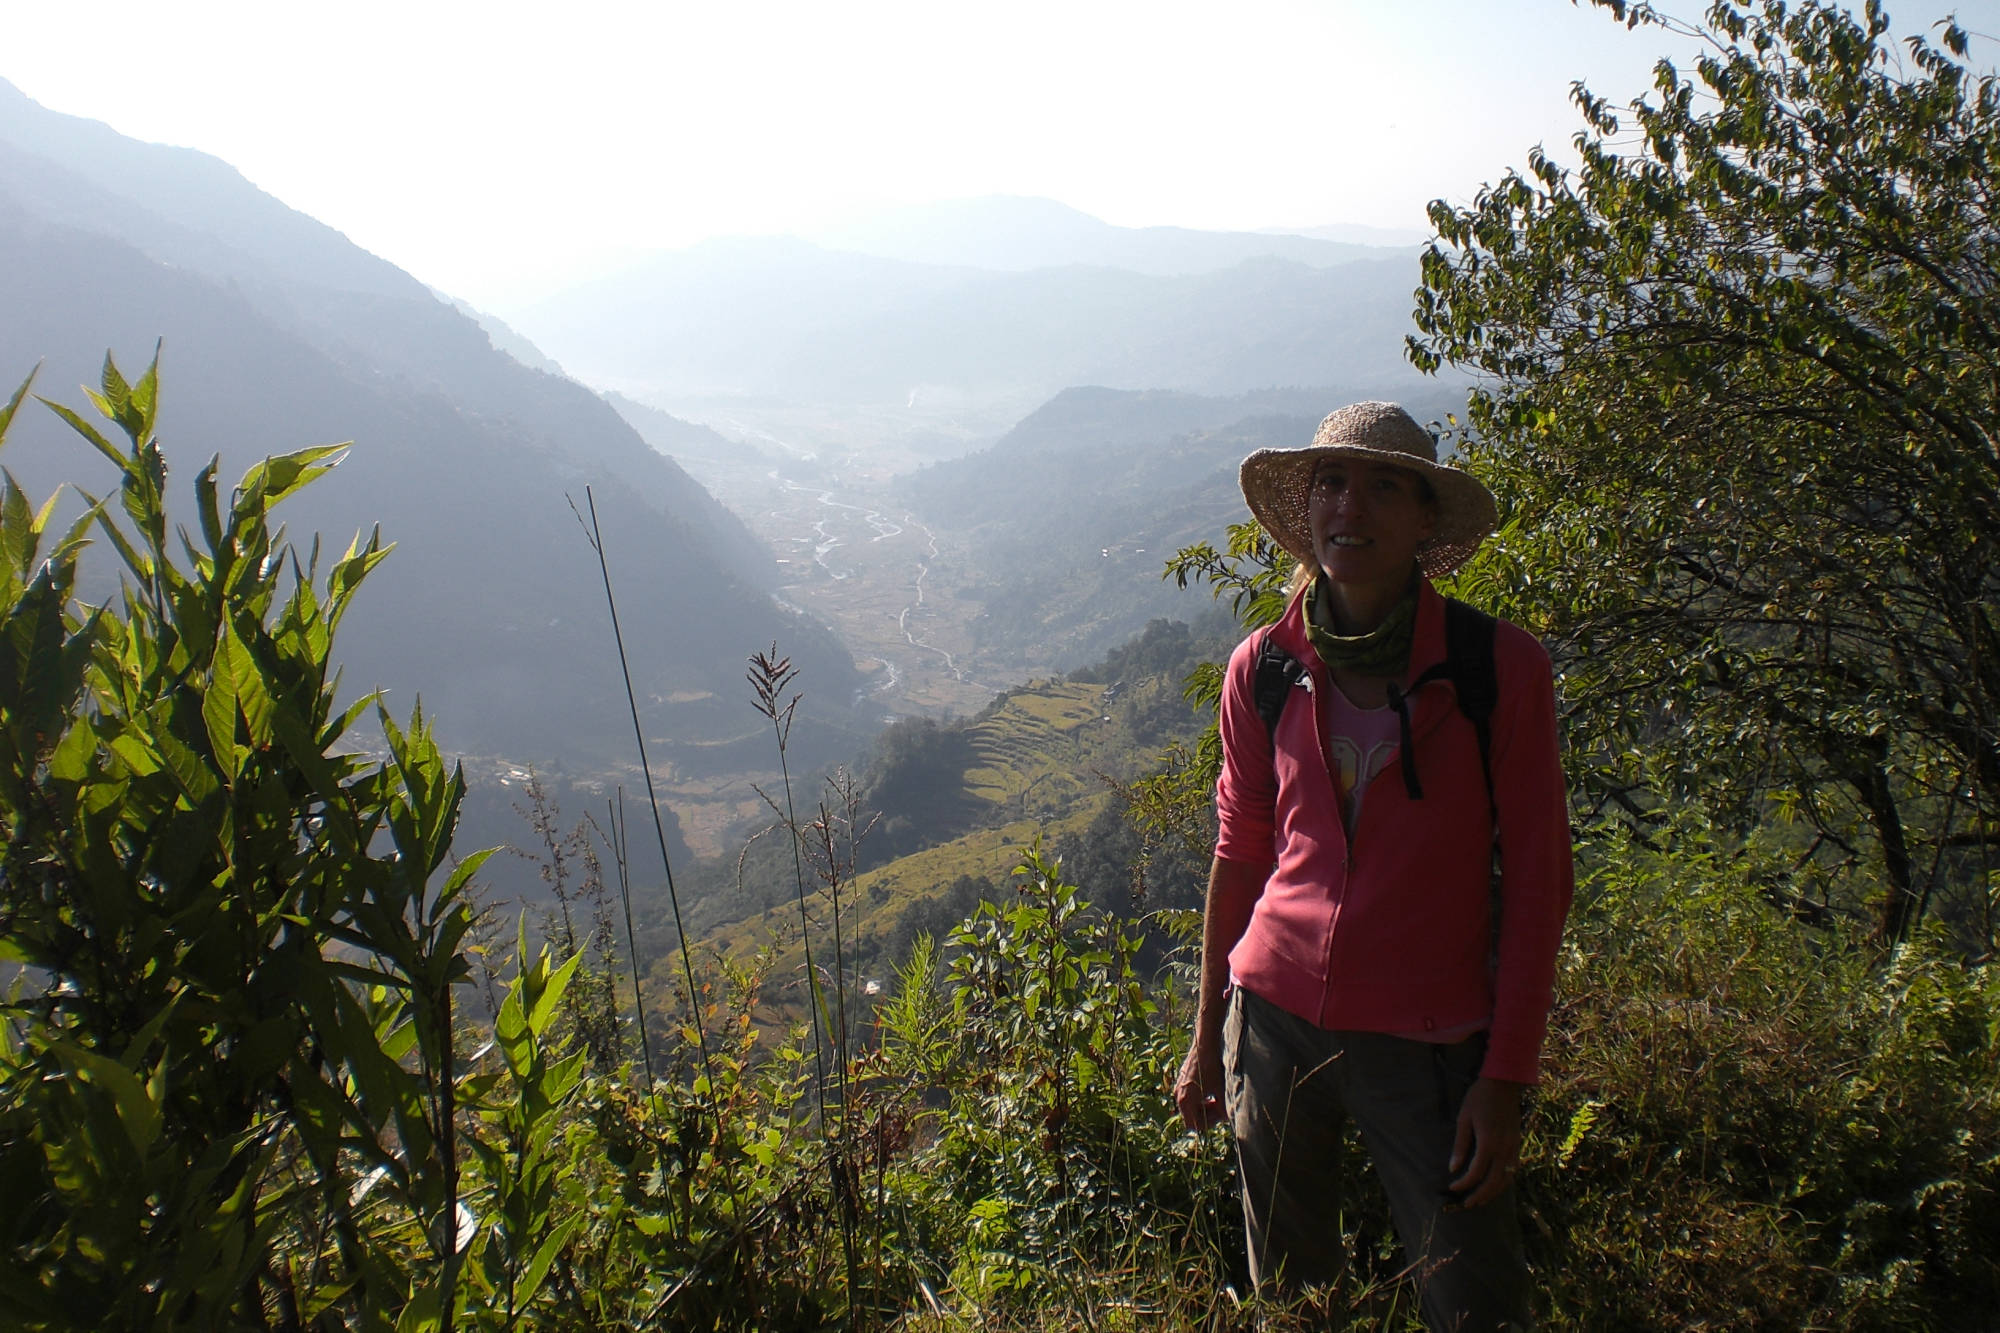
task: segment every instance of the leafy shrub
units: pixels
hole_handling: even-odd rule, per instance
[[[1172,1021],[1171,1003],[1135,968],[1141,941],[1120,918],[1087,906],[1056,864],[1031,847],[1016,871],[1018,896],[1011,906],[986,902],[949,937],[953,955],[942,987],[934,976],[937,954],[927,938],[918,944],[896,1000],[880,1012],[885,1067],[940,1095],[944,1102],[904,1181],[925,1224],[921,1236],[940,1272],[965,1299],[1004,1304],[1045,1302],[1063,1275],[1129,1266],[1136,1252],[1186,1241],[1189,1222],[1218,1191],[1215,1163],[1179,1124],[1163,1074],[1180,1059],[1186,1026]],[[1207,1231],[1199,1248],[1212,1250],[1216,1236]],[[1140,1265],[1150,1278],[1159,1263]]]
[[[1592,843],[1564,958],[1536,1138],[1524,1179],[1537,1255],[1564,1326],[1801,1328],[1977,1327],[2000,1305],[2000,989],[1990,965],[1968,965],[1929,930],[1885,956],[1855,933],[1810,931],[1766,899],[1766,885],[1788,864],[1766,845],[1734,843],[1688,812],[1649,846],[1624,831]]]
[[[51,543],[53,500],[36,510],[7,475],[0,505],[0,813],[8,833],[0,889],[0,957],[22,966],[0,1011],[0,1175],[8,1201],[0,1292],[23,1325],[40,1328],[341,1320],[374,1327],[406,1308],[438,1310],[452,1298],[457,1210],[451,989],[465,972],[458,946],[469,921],[461,891],[480,858],[462,862],[439,887],[464,782],[445,766],[419,713],[406,731],[382,713],[386,764],[339,749],[369,699],[338,708],[329,652],[334,632],[361,581],[387,553],[378,538],[356,543],[321,576],[317,548],[305,563],[270,530],[269,510],[337,462],[338,446],[266,459],[222,502],[213,460],[195,479],[199,535],[169,528],[164,459],[154,437],[157,373],[128,384],[108,357],[94,405],[127,439],[121,447],[71,409],[50,405],[118,471],[117,504],[87,497],[83,517]],[[91,608],[74,602],[78,560],[94,527],[125,565],[118,605]],[[0,417],[3,436],[29,389],[24,383]]]

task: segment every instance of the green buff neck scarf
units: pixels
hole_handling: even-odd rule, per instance
[[[1324,575],[1316,578],[1307,596],[1305,611],[1305,631],[1316,653],[1329,668],[1367,676],[1399,678],[1407,673],[1422,579],[1414,575],[1404,595],[1376,629],[1360,635],[1338,634]]]

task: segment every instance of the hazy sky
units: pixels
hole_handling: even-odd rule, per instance
[[[638,252],[726,233],[808,231],[893,205],[987,194],[1048,195],[1117,224],[1249,228],[1345,222],[1418,230],[1429,198],[1465,200],[1539,143],[1564,148],[1578,124],[1567,94],[1575,78],[1621,100],[1643,90],[1668,38],[1563,0],[1350,0],[890,2],[702,0],[339,0],[93,0],[56,4],[3,2],[0,11],[0,74],[49,108],[102,120],[131,137],[200,148],[227,160],[260,186],[435,285],[497,311]],[[1970,28],[2000,33],[2000,0],[1955,5]],[[1899,29],[1927,25],[1950,0],[1920,10],[1894,2]],[[1670,12],[1697,17],[1699,0],[1666,0]]]

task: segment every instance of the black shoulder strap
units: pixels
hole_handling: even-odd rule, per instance
[[[1498,684],[1494,653],[1496,618],[1453,597],[1446,600],[1446,660],[1459,708],[1474,727],[1490,806],[1494,799],[1491,765],[1491,718],[1498,699]]]
[[[1408,701],[1423,685],[1439,678],[1452,682],[1459,710],[1473,725],[1479,749],[1483,777],[1497,828],[1497,813],[1491,769],[1491,717],[1499,699],[1494,647],[1497,620],[1490,615],[1454,598],[1445,599],[1446,658],[1418,675],[1407,694],[1390,685],[1390,699],[1402,723],[1401,756],[1406,789],[1412,800],[1424,797],[1411,741]],[[1260,642],[1253,687],[1255,705],[1269,732],[1273,734],[1292,691],[1306,670],[1302,662],[1274,642],[1267,629]]]
[[[1256,709],[1272,736],[1293,689],[1306,670],[1302,662],[1273,641],[1268,628],[1262,637],[1255,669],[1253,690]]]
[[[1495,806],[1491,764],[1491,718],[1499,695],[1494,653],[1496,618],[1454,598],[1445,598],[1445,659],[1420,674],[1406,694],[1391,687],[1391,702],[1398,710],[1403,728],[1401,763],[1409,796],[1420,800],[1423,794],[1409,732],[1408,700],[1425,684],[1437,679],[1447,679],[1453,686],[1458,708],[1474,726],[1490,808]]]
[[[1492,842],[1489,859],[1489,971],[1498,975],[1504,897],[1501,870],[1500,825],[1491,767],[1491,718],[1499,697],[1495,654],[1496,618],[1454,598],[1446,599],[1447,662],[1460,710],[1474,726],[1488,799]]]

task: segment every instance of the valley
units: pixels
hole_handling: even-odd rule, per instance
[[[974,712],[1018,678],[981,656],[973,642],[972,625],[982,608],[962,595],[956,575],[960,544],[953,534],[923,521],[894,497],[893,478],[924,461],[924,452],[906,442],[849,441],[837,426],[827,429],[837,443],[774,434],[763,420],[728,413],[711,420],[715,428],[746,439],[755,448],[676,454],[676,460],[771,549],[779,573],[776,600],[831,627],[851,653],[862,678],[857,698],[880,723],[908,714],[936,716]]]

